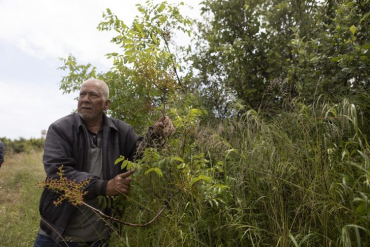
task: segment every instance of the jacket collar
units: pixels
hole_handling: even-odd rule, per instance
[[[105,127],[112,128],[116,130],[118,130],[116,126],[114,124],[111,118],[106,116],[105,112],[104,114],[103,112],[103,128]],[[77,129],[77,134],[80,131],[81,127],[86,127],[82,119],[78,113],[75,113],[74,117]]]

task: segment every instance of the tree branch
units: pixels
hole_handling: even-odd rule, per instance
[[[102,217],[110,220],[120,224],[135,227],[144,227],[149,225],[157,219],[167,207],[168,206],[163,206],[161,210],[154,216],[154,218],[147,222],[142,224],[138,224],[126,222],[119,220],[113,217],[109,216],[105,214],[101,211],[95,208],[84,202],[83,201],[83,205],[84,205],[92,210]]]

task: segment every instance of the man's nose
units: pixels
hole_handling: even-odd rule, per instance
[[[88,94],[86,95],[82,98],[83,103],[84,102],[90,102],[90,97]]]

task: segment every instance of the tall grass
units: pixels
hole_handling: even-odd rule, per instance
[[[339,105],[332,105],[319,101],[315,104],[308,106],[297,102],[293,103],[290,111],[281,112],[273,118],[261,117],[256,111],[250,111],[240,118],[223,120],[220,124],[198,129],[193,136],[193,143],[185,155],[189,157],[196,153],[203,153],[208,161],[207,166],[214,166],[218,162],[223,162],[223,172],[216,172],[212,174],[214,180],[226,185],[230,188],[221,192],[213,192],[200,185],[190,191],[183,190],[170,202],[170,210],[150,227],[137,229],[124,226],[122,235],[114,237],[119,246],[317,246],[367,246],[370,240],[369,180],[370,176],[369,163],[370,148],[365,137],[358,126],[361,119],[356,107],[346,100]],[[136,192],[142,197],[133,196],[137,202],[147,197],[151,198],[145,208],[134,203],[126,209],[125,218],[134,221],[142,220],[144,216],[149,217],[148,209],[155,211],[160,205],[160,198],[154,203],[153,191],[162,186],[160,182],[138,185],[149,189]]]
[[[262,119],[253,111],[247,113],[242,121],[227,121],[222,127],[221,135],[223,140],[228,139],[234,151],[233,157],[228,156],[229,176],[234,179],[230,187],[235,198],[243,202],[230,222],[225,222],[225,226],[236,231],[244,230],[243,234],[239,235],[239,243],[255,246],[265,245],[278,246],[302,245],[307,246],[348,246],[352,244],[358,246],[366,246],[369,241],[370,218],[367,199],[369,195],[369,166],[368,162],[369,146],[358,128],[358,116],[355,106],[346,101],[341,105],[334,107],[324,103],[308,106],[296,104],[294,111],[284,112],[268,121]]]
[[[32,246],[38,231],[39,218],[38,206],[41,193],[41,189],[36,184],[44,180],[45,174],[43,170],[42,157],[42,152],[38,151],[5,156],[5,161],[0,170],[0,246],[8,247],[12,246],[16,247],[21,246]]]

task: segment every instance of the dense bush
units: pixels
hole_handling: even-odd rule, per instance
[[[40,139],[32,138],[28,140],[24,138],[15,139],[15,140],[8,139],[5,137],[1,138],[0,139],[4,144],[5,152],[5,153],[12,154],[12,153],[16,153],[29,152],[33,150],[38,150],[43,149],[45,140],[41,138]]]
[[[171,150],[163,150],[159,154],[152,151],[146,153],[144,159],[138,162],[130,196],[126,199],[126,210],[122,220],[134,222],[143,222],[148,220],[165,204],[168,208],[159,220],[147,228],[124,227],[121,235],[115,236],[115,244],[146,246],[157,245],[170,246],[176,243],[183,246],[345,246],[366,244],[370,241],[369,198],[370,181],[369,166],[370,147],[358,126],[361,121],[354,105],[345,100],[340,105],[334,106],[321,101],[310,106],[294,101],[289,112],[283,111],[273,119],[268,120],[254,111],[249,111],[239,119],[228,119],[221,121],[217,125],[199,126],[194,122],[185,129],[180,125],[179,131],[170,141]]]

